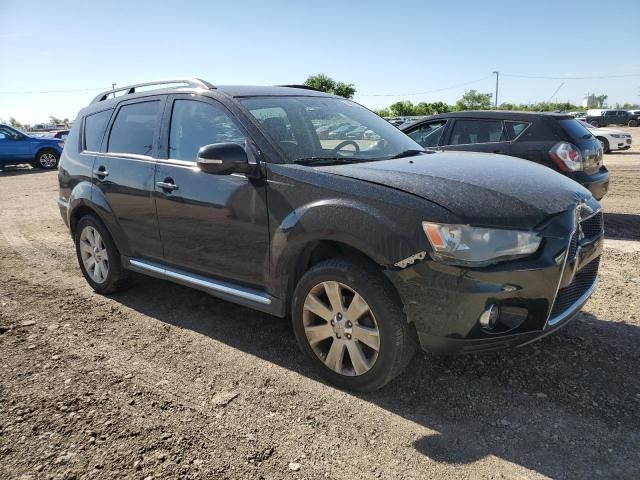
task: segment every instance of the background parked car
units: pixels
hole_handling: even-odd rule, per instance
[[[0,124],[0,165],[13,164],[31,164],[35,167],[39,168],[52,169],[57,167],[59,159],[63,149],[64,142],[57,138],[45,137],[36,137],[17,130],[7,125]]]
[[[628,111],[624,110],[600,110],[600,114],[597,114],[596,111],[589,110],[584,120],[588,123],[596,127],[611,125],[626,125],[632,127],[636,127],[640,122],[639,116]]]
[[[462,150],[495,153],[514,156],[539,163],[558,171],[588,188],[597,199],[601,199],[607,192],[609,181],[608,171],[602,162],[603,148],[590,131],[570,115],[553,113],[498,111],[468,111],[441,114],[416,122],[402,125],[400,129],[425,148],[436,148],[446,150]]]
[[[589,129],[596,138],[601,143],[604,153],[608,153],[612,150],[626,150],[630,148],[632,144],[632,136],[624,130],[600,127],[595,127],[583,121],[579,122]]]

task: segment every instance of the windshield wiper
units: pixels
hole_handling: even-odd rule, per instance
[[[395,159],[405,157],[413,156],[425,153],[429,154],[430,153],[435,153],[435,151],[429,150],[428,150],[409,149],[399,153],[389,158],[391,159]]]
[[[299,164],[309,166],[322,165],[326,165],[345,164],[365,162],[370,160],[366,159],[362,159],[343,157],[310,157],[306,158],[302,158],[296,159],[292,163]]]

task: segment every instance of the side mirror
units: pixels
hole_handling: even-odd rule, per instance
[[[218,143],[203,146],[199,149],[197,157],[197,165],[201,171],[212,174],[225,175],[237,172],[243,173],[247,173],[249,169],[248,157],[244,148],[236,143]]]

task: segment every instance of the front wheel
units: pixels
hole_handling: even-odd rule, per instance
[[[597,121],[593,121],[589,123],[591,124],[591,125],[597,128],[600,127],[600,123]]]
[[[601,145],[603,150],[603,153],[609,153],[610,151],[610,147],[609,143],[607,139],[603,137],[597,137],[597,138]]]
[[[298,344],[320,374],[330,382],[341,388],[363,392],[376,390],[384,386],[404,369],[414,354],[417,343],[414,328],[406,320],[400,300],[392,285],[376,267],[365,262],[344,258],[325,261],[312,267],[301,279],[295,290],[292,305],[292,321]]]
[[[628,122],[628,126],[631,127],[637,127],[638,125],[638,121],[636,120],[631,120]]]
[[[44,149],[37,154],[34,166],[38,168],[47,169],[53,169],[57,167],[60,155],[56,150],[52,149]]]

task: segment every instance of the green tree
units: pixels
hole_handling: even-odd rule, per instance
[[[410,101],[406,100],[404,101],[400,101],[393,104],[389,106],[389,111],[392,116],[411,116],[416,114],[414,105]]]
[[[58,124],[62,123],[62,120],[54,116],[49,116],[49,122],[52,124]]]
[[[330,77],[322,73],[309,76],[304,83],[305,85],[324,92],[330,93],[348,98],[352,98],[356,92],[356,89],[354,85],[336,81]]]
[[[387,117],[391,116],[389,109],[385,108],[381,108],[383,109],[379,109],[373,110],[374,112],[375,113],[381,117]]]
[[[10,117],[9,122],[10,125],[16,128],[21,129],[23,128],[23,124],[18,121],[17,120],[15,117]]]
[[[608,99],[608,95],[601,94],[601,95],[594,96],[598,105],[598,108],[603,108],[607,99]]]
[[[473,89],[465,93],[456,103],[455,109],[458,111],[469,110],[486,110],[491,108],[492,104],[491,100],[493,95],[490,93],[480,93]]]

